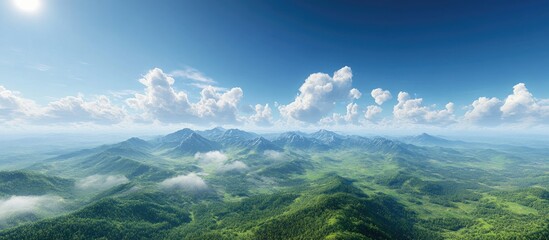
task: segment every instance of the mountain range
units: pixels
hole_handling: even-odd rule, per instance
[[[144,139],[133,137],[121,142],[68,152],[38,160],[20,169],[0,171],[0,239],[96,239],[334,239],[459,239],[488,238],[494,234],[502,238],[544,239],[549,233],[549,197],[547,172],[549,149],[516,146],[481,144],[450,140],[426,134],[399,138],[369,137],[341,134],[323,129],[312,133],[295,131],[264,135],[237,129],[216,128],[198,131],[187,128],[165,135]],[[490,232],[482,231],[488,224],[492,227]]]

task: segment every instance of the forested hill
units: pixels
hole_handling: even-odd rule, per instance
[[[447,140],[425,134],[399,139],[375,137],[350,136],[322,130],[313,133],[293,132],[265,136],[240,130],[215,128],[203,131],[185,129],[147,140],[132,138],[122,142],[69,152],[39,160],[24,169],[0,172],[0,239],[400,239],[549,239],[549,149],[518,146],[486,145]]]

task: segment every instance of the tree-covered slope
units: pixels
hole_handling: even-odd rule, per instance
[[[337,176],[330,176],[326,179],[312,185],[308,184],[273,194],[258,195],[236,202],[226,202],[210,198],[183,196],[182,192],[160,192],[138,193],[123,197],[102,199],[72,214],[1,232],[0,239],[64,239],[85,238],[131,239],[152,238],[187,239],[235,239],[320,239],[325,238],[342,239],[408,239],[417,234],[411,224],[415,221],[415,215],[407,211],[397,202],[382,195],[369,197],[353,186],[351,181]]]
[[[74,184],[72,180],[44,175],[39,173],[28,171],[0,171],[0,196],[21,195],[32,195],[55,194],[66,194],[71,192]]]
[[[1,226],[15,228],[0,230],[0,239],[252,239],[546,239],[548,234],[549,204],[549,149],[480,145],[440,146],[436,143],[419,146],[379,137],[346,136],[327,131],[320,131],[313,134],[289,133],[269,137],[270,141],[255,134],[233,129],[218,129],[197,132],[187,129],[150,140],[132,139],[119,143],[50,158],[31,167],[34,171],[0,172],[0,209],[20,205],[18,201],[41,201],[31,211],[21,210],[9,218],[10,223]],[[45,203],[55,198],[61,202],[53,208]],[[178,147],[185,150],[175,154],[166,154]],[[12,196],[33,195],[29,198],[12,198]],[[201,141],[187,141],[190,137]]]

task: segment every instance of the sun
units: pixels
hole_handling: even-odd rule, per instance
[[[39,10],[41,6],[41,0],[12,0],[15,6],[20,10],[26,12],[35,12]]]

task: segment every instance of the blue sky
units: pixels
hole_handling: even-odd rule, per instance
[[[549,3],[544,1],[363,1],[210,1],[8,0],[0,3],[0,89],[0,120],[10,127],[71,125],[75,127],[97,125],[106,126],[159,124],[228,125],[263,128],[347,126],[391,129],[403,125],[455,129],[475,127],[546,127],[549,119]],[[378,105],[370,93],[376,87],[390,92],[392,97]],[[16,1],[39,1],[40,7],[31,13],[16,7]],[[321,92],[299,92],[300,87],[309,86],[313,88],[333,84],[333,90]],[[353,74],[338,87],[333,74],[339,70]],[[355,87],[361,94],[360,98],[349,97],[347,93]],[[158,91],[159,84],[172,82],[168,91]],[[365,117],[369,106],[375,116]],[[319,72],[326,73],[328,77],[310,75]],[[140,83],[139,79],[146,79],[149,85]],[[135,94],[151,97],[139,99]],[[200,95],[207,85],[213,86]],[[475,112],[474,100],[479,103]],[[400,103],[398,95],[404,91]]]

